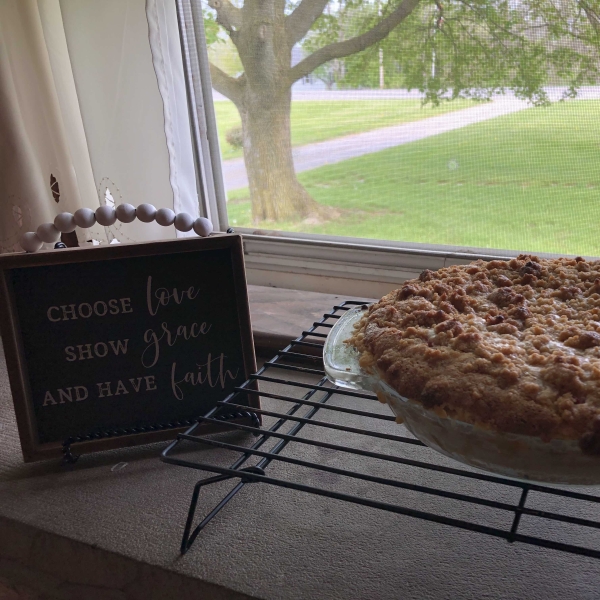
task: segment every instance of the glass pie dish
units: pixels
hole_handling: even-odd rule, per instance
[[[496,474],[522,480],[556,484],[583,485],[600,485],[600,457],[584,454],[576,440],[566,440],[556,439],[546,443],[537,437],[497,432],[453,419],[441,417],[418,402],[402,396],[382,379],[376,372],[368,372],[360,367],[358,350],[344,342],[352,336],[354,327],[366,309],[360,306],[350,310],[340,318],[331,330],[324,347],[324,359],[325,371],[330,381],[340,387],[357,390],[366,390],[376,393],[380,401],[387,403],[400,422],[418,439],[431,448],[462,463]]]

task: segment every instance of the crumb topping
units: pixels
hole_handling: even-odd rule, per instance
[[[546,441],[557,438],[578,440],[583,452],[600,455],[600,261],[588,262],[581,258],[541,259],[531,255],[521,255],[511,260],[476,261],[468,265],[447,267],[435,272],[426,270],[370,307],[357,325],[353,336],[347,341],[361,352],[361,367],[376,371],[400,394],[442,414],[497,431],[536,436]]]

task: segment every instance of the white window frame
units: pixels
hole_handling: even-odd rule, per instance
[[[242,230],[248,281],[253,284],[370,298],[380,297],[408,279],[415,278],[425,269],[435,270],[451,264],[466,264],[477,259],[491,260],[510,256],[512,252],[454,248],[420,244],[399,243],[390,241],[303,234],[289,234],[277,232],[275,236],[257,235],[248,230]]]
[[[216,231],[226,231],[228,227],[226,204],[226,195],[221,166],[221,156],[214,107],[205,34],[200,0],[176,0],[177,13],[189,112],[200,209],[201,215],[210,219]]]
[[[408,279],[416,277],[424,269],[434,270],[453,264],[465,264],[478,259],[489,260],[517,256],[519,251],[450,246],[275,231],[268,232],[245,228],[236,228],[236,232],[243,235],[247,277],[250,284],[371,298],[379,297]],[[225,231],[229,228],[226,204],[226,194],[221,165],[221,158],[213,100],[208,58],[202,13],[201,0],[176,0],[179,20],[188,92],[188,104],[190,108],[201,213],[212,219],[216,230]],[[535,253],[540,256],[553,257],[558,255]]]

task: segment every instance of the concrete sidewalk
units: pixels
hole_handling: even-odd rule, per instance
[[[422,99],[425,95],[417,90],[395,89],[349,89],[337,90],[315,89],[314,87],[295,84],[292,88],[292,102],[303,101],[324,101],[341,100],[345,101],[362,100],[409,99]],[[577,99],[600,99],[600,86],[584,86],[578,90]],[[558,101],[567,91],[566,86],[545,86],[545,90],[552,102]],[[213,101],[228,101],[226,97],[213,89]],[[507,90],[505,94],[497,94],[494,98],[514,98],[514,92]]]
[[[511,97],[500,97],[491,102],[437,116],[399,125],[381,128],[370,131],[297,147],[292,150],[296,172],[306,171],[322,166],[336,163],[367,154],[376,152],[446,132],[522,110],[530,106],[527,102]],[[239,158],[222,162],[226,190],[231,191],[248,186],[248,179],[243,158]]]

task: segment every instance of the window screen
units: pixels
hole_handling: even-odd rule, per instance
[[[238,227],[436,244],[600,256],[600,241],[595,231],[600,215],[600,87],[598,83],[600,14],[598,2],[567,1],[420,0],[274,1],[253,2],[214,0],[203,5],[230,225]]]

